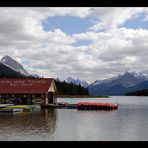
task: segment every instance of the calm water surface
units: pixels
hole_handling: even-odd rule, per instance
[[[143,97],[113,96],[109,98],[74,98],[68,99],[64,98],[59,98],[58,101],[74,103],[86,101],[119,103],[119,107],[118,110],[106,111],[83,111],[85,110],[80,111],[76,109],[42,109],[38,108],[31,112],[15,113],[0,113],[0,140],[3,141],[113,141],[111,140],[118,141],[124,141],[122,140],[131,141],[148,141],[148,97]]]

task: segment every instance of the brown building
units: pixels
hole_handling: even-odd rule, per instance
[[[0,103],[6,103],[25,104],[41,104],[56,103],[57,100],[56,99],[57,89],[53,78],[0,78]]]

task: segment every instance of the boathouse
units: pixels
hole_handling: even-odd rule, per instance
[[[49,104],[49,103],[53,104],[57,102],[56,96],[57,92],[57,89],[53,78],[0,78],[0,103],[6,103],[25,104]]]

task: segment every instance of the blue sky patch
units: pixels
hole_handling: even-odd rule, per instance
[[[95,20],[91,17],[83,18],[81,18],[74,16],[56,16],[52,17],[48,17],[46,20],[45,19],[42,23],[44,31],[52,31],[57,28],[59,28],[67,34],[83,33],[84,32],[88,31],[88,28],[92,26],[94,24],[92,20],[92,19]]]
[[[76,42],[70,45],[77,47],[78,46],[87,46],[92,42],[89,40],[80,40]]]
[[[144,29],[148,29],[148,21],[143,21],[144,17],[144,14],[142,13],[140,14],[138,15],[140,16],[131,19],[127,21],[122,25],[118,26],[120,27],[124,27],[128,28],[137,29],[141,28]]]
[[[21,64],[26,65],[30,64],[29,63],[29,60],[25,59],[22,59]]]

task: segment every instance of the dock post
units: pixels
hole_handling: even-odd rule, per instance
[[[49,99],[48,98],[48,93],[46,93],[45,96],[45,104],[48,104]]]

